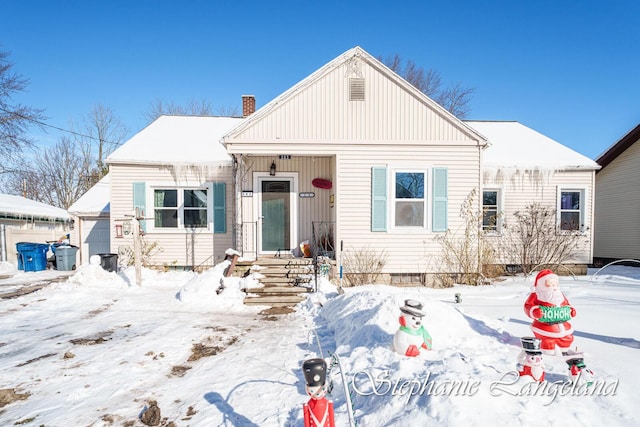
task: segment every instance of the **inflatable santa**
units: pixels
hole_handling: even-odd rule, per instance
[[[399,320],[400,326],[398,330],[394,335],[393,344],[395,351],[400,354],[412,357],[420,355],[420,348],[427,350],[431,350],[432,346],[432,338],[422,324],[422,320],[425,314],[422,310],[423,305],[419,301],[407,299],[404,306],[400,308],[401,314]]]
[[[555,355],[559,352],[564,358],[569,367],[572,380],[579,378],[584,373],[583,377],[593,377],[592,371],[586,370],[582,353],[570,349],[573,339],[573,327],[568,321],[576,315],[576,310],[570,306],[569,302],[559,288],[559,278],[552,270],[546,269],[538,273],[534,282],[533,291],[524,303],[524,313],[533,320],[530,327],[535,337],[541,340],[540,348],[543,354]]]
[[[310,399],[303,407],[304,419],[304,427],[335,427],[333,403],[325,398],[326,392],[326,385],[327,365],[325,360],[321,358],[316,358],[304,361],[302,368],[305,380],[305,390]]]
[[[540,348],[541,339],[533,337],[522,337],[521,340],[522,350],[518,358],[517,368],[520,376],[529,376],[534,380],[540,382],[544,381],[545,372],[544,371],[544,364],[542,358],[542,352]]]

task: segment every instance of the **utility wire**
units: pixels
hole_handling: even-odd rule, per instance
[[[0,111],[17,116],[23,119],[37,124],[46,127],[78,136],[95,140],[96,141],[114,145],[118,146],[122,144],[121,143],[105,140],[101,140],[93,136],[84,134],[71,130],[62,128],[52,125],[46,123],[30,117],[26,116],[14,111],[10,111],[0,107]]]

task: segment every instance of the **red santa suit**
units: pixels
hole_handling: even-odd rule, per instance
[[[541,348],[545,354],[554,354],[556,346],[563,352],[569,348],[573,341],[573,329],[570,323],[564,319],[569,316],[560,317],[553,319],[545,318],[544,313],[545,307],[568,307],[567,311],[570,317],[575,317],[575,309],[570,306],[568,300],[557,287],[559,277],[550,270],[541,270],[537,276],[534,283],[534,292],[532,292],[524,304],[524,311],[527,316],[533,319],[530,327],[534,335],[541,340]]]

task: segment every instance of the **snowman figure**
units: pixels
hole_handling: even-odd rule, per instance
[[[522,337],[521,340],[522,350],[518,357],[518,362],[517,367],[520,376],[529,376],[538,382],[544,381],[545,372],[544,371],[544,364],[542,358],[542,351],[540,347],[541,340],[535,337]]]
[[[396,352],[406,356],[415,357],[420,354],[420,348],[427,350],[432,350],[432,338],[422,324],[422,320],[425,314],[422,310],[423,306],[419,301],[407,299],[404,304],[400,309],[401,313],[399,320],[400,326],[393,339],[393,346]]]

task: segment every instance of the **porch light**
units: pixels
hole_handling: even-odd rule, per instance
[[[273,161],[270,167],[270,173],[269,171],[270,176],[275,176],[276,174],[276,165]]]
[[[123,226],[120,224],[116,224],[115,227],[115,237],[118,238],[122,238],[123,236]]]

